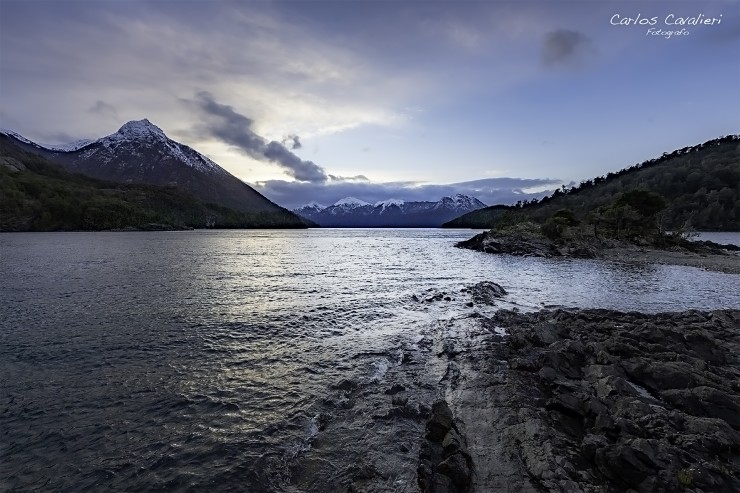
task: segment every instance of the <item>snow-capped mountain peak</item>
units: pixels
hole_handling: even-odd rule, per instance
[[[106,140],[147,141],[165,141],[169,140],[161,128],[158,127],[145,118],[141,120],[133,120],[126,123],[115,133],[100,140]]]
[[[72,153],[78,151],[80,159],[91,159],[103,164],[120,159],[124,154],[134,159],[125,158],[129,165],[135,163],[139,166],[153,163],[169,158],[183,163],[190,167],[206,173],[229,174],[225,170],[208,158],[188,146],[174,141],[168,138],[162,129],[145,119],[126,122],[117,132],[96,140],[81,140],[66,144],[45,145],[34,142],[12,131],[0,129],[0,133],[10,136],[23,143],[37,148],[58,153]]]
[[[335,206],[347,208],[352,208],[366,206],[371,204],[365,201],[352,197],[346,197],[341,199],[333,204]]]
[[[404,205],[405,201],[401,199],[388,199],[384,201],[375,202],[374,207],[382,207],[384,210],[386,207],[395,206],[400,207]]]
[[[469,211],[485,207],[486,205],[481,202],[476,198],[461,194],[456,194],[452,196],[445,196],[436,203],[435,208],[445,208],[455,210],[462,210]]]
[[[314,213],[318,213],[325,209],[326,207],[316,201],[312,201],[304,205],[293,209],[294,212],[308,214]]]

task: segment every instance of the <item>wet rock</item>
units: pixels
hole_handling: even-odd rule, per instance
[[[383,415],[376,415],[375,418],[380,419],[391,419],[396,418],[417,420],[423,418],[426,413],[421,412],[418,407],[407,403],[396,405],[390,409]]]
[[[495,300],[501,298],[507,294],[506,290],[498,284],[490,281],[482,281],[468,288],[468,291],[474,303],[483,304],[494,304]]]
[[[477,376],[477,386],[487,380],[496,390],[495,399],[506,404],[508,411],[499,411],[500,430],[495,440],[505,445],[511,456],[519,458],[529,480],[544,491],[740,491],[740,310],[728,310],[711,313],[693,312],[652,315],[601,310],[549,310],[526,314],[502,309],[487,320],[490,325],[506,325],[511,335],[502,341],[507,351],[506,385],[501,387],[498,366],[491,361],[487,375]],[[453,445],[452,433],[442,444]],[[458,354],[458,365],[464,363]]]
[[[420,491],[424,493],[459,493],[468,491],[472,476],[472,460],[466,449],[465,438],[459,431],[453,415],[446,401],[438,401],[433,404],[426,426],[427,431],[425,439],[421,444],[417,472],[418,483]]]
[[[337,383],[333,385],[334,390],[335,389],[348,391],[357,388],[359,384],[356,380],[348,379],[344,379]]]
[[[404,406],[408,404],[409,398],[406,394],[397,394],[392,397],[392,404],[395,406]]]
[[[385,391],[386,394],[392,395],[403,391],[407,389],[402,385],[398,383],[394,383],[390,388]]]

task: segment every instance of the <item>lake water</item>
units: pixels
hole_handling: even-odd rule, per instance
[[[697,234],[696,239],[699,240],[711,241],[717,243],[726,245],[729,244],[733,245],[740,246],[740,233],[734,232],[702,232]]]
[[[338,491],[354,478],[377,473],[384,483],[376,491],[415,491],[413,443],[422,432],[417,422],[382,419],[384,393],[398,367],[409,361],[419,343],[441,323],[496,309],[469,305],[462,288],[483,280],[497,281],[510,293],[500,306],[531,310],[544,306],[595,307],[649,312],[740,307],[739,276],[674,266],[628,265],[585,260],[555,260],[503,257],[453,248],[453,244],[474,234],[465,230],[332,230],[294,231],[230,231],[0,234],[0,491],[166,490],[263,492]],[[436,375],[418,375],[416,385],[431,389]],[[450,301],[418,302],[435,293],[444,293]],[[387,443],[401,444],[390,452]]]

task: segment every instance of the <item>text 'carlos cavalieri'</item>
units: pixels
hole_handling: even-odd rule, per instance
[[[721,24],[722,14],[716,17],[699,14],[691,16],[681,16],[671,13],[662,18],[656,16],[650,17],[644,17],[638,13],[635,17],[625,16],[618,13],[611,16],[610,20],[610,24],[616,26],[636,26],[647,27],[645,36],[659,36],[668,39],[675,36],[687,36],[691,32],[684,26],[716,26]],[[662,20],[661,27],[657,27]]]

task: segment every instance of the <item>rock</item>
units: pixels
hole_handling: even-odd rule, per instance
[[[461,450],[464,451],[465,447],[464,442],[462,438],[456,430],[450,429],[445,436],[442,442],[442,446],[445,454],[451,454]]]
[[[395,384],[393,384],[390,388],[385,391],[386,394],[392,395],[403,391],[407,389],[402,385],[398,383]]]
[[[556,381],[560,375],[555,369],[549,366],[544,366],[538,371],[538,375],[543,381],[552,382]]]
[[[467,491],[471,482],[472,468],[472,460],[466,450],[465,439],[460,433],[448,404],[442,400],[434,403],[426,426],[427,430],[426,438],[421,445],[419,455],[419,464],[417,470],[417,478],[420,491],[428,493],[459,493]]]
[[[495,300],[501,298],[507,294],[506,290],[501,286],[491,281],[483,281],[477,283],[474,285],[469,287],[468,290],[474,303],[483,304],[493,304]]]
[[[431,417],[429,419],[426,426],[428,439],[435,442],[442,442],[442,441],[447,433],[453,426],[453,415],[446,401],[438,401],[433,404]]]
[[[602,435],[589,434],[585,436],[581,445],[581,451],[584,457],[589,461],[593,461],[596,455],[596,452],[601,449],[605,449],[609,444],[608,439]]]
[[[407,395],[403,394],[397,394],[392,397],[392,404],[395,406],[405,406],[408,402],[409,399]]]
[[[714,388],[705,386],[699,386],[694,388],[682,389],[671,389],[660,393],[661,398],[692,415],[697,416],[704,416],[721,419],[737,430],[740,430],[740,396],[731,396],[726,393]]]
[[[348,391],[355,389],[358,385],[357,381],[350,379],[343,379],[338,383],[331,386],[335,389]]]
[[[440,473],[450,478],[455,486],[459,488],[465,488],[471,483],[471,470],[466,456],[461,453],[454,453],[439,464],[438,469]]]
[[[600,470],[607,476],[618,484],[624,484],[633,488],[639,489],[642,482],[647,478],[654,475],[660,467],[655,458],[655,453],[648,441],[643,439],[635,439],[628,442],[606,447],[597,451],[595,461]]]
[[[498,421],[507,424],[497,443],[506,442],[513,457],[519,457],[537,488],[547,491],[728,491],[740,491],[740,370],[740,310],[728,310],[710,314],[695,312],[650,315],[602,310],[548,310],[526,314],[502,309],[488,319],[491,326],[506,325],[511,335],[501,342],[507,347],[506,386],[498,385],[495,399],[520,411],[498,414]],[[496,365],[490,364],[487,377],[491,383],[501,381]],[[482,450],[470,449],[475,458]],[[458,364],[465,364],[458,354]]]

